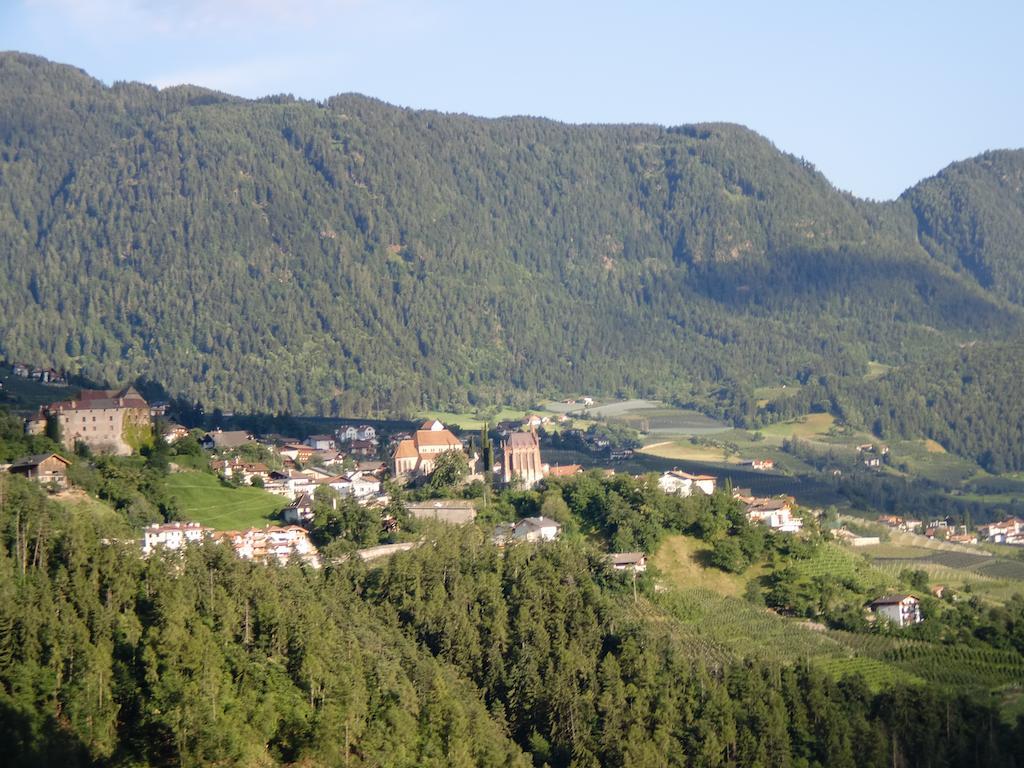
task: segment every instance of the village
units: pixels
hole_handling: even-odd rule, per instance
[[[324,561],[310,537],[318,489],[325,488],[379,514],[386,529],[396,531],[399,523],[388,515],[391,488],[417,489],[430,481],[439,463],[456,459],[461,468],[460,483],[487,482],[498,488],[535,489],[552,479],[583,473],[581,464],[553,466],[543,460],[538,429],[543,429],[550,418],[529,414],[519,422],[500,422],[493,431],[499,445],[492,450],[489,435],[457,434],[438,419],[428,419],[412,430],[381,434],[372,424],[345,424],[328,434],[258,436],[243,430],[196,430],[165,421],[163,406],[151,407],[133,387],[117,390],[82,390],[75,398],[45,405],[24,421],[27,434],[43,434],[56,425],[62,445],[69,454],[85,447],[91,452],[127,456],[136,451],[143,435],[156,428],[167,445],[194,439],[206,454],[208,469],[228,485],[257,488],[282,499],[277,522],[238,530],[223,530],[192,520],[173,520],[147,525],[138,546],[144,558],[159,550],[178,551],[192,544],[210,542],[228,547],[241,559],[284,565],[292,561],[318,569]],[[1015,518],[968,530],[955,528],[945,520],[919,521],[882,515],[879,524],[966,544],[981,540],[1009,544],[1024,544],[1024,522]],[[746,488],[730,488],[731,496],[742,507],[748,520],[778,533],[800,535],[806,514],[820,515],[820,510],[802,510],[792,496],[759,497]],[[58,453],[17,458],[0,469],[26,477],[54,490],[67,489],[69,459]],[[552,541],[561,537],[562,523],[540,516],[495,525],[489,537],[496,546]],[[408,502],[405,507],[413,519],[459,525],[474,523],[478,512],[472,499],[443,498]],[[657,476],[657,486],[663,493],[686,497],[696,494],[710,495],[720,490],[717,476],[670,469]],[[922,620],[915,595],[883,595],[869,605],[872,611],[901,626]],[[605,558],[614,569],[644,572],[649,552],[610,552]],[[366,560],[375,560],[417,545],[414,541],[368,547],[354,554]],[[843,526],[832,532],[835,539],[855,548],[879,543],[877,537],[856,535]],[[588,449],[609,449],[609,458],[615,461],[617,448],[595,442]],[[615,475],[615,469],[605,468],[603,474]]]

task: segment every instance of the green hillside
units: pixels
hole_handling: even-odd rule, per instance
[[[79,70],[11,52],[0,59],[0,357],[71,369],[97,381],[122,382],[142,375],[193,401],[238,411],[321,415],[408,414],[426,407],[460,411],[476,403],[529,405],[539,396],[576,392],[648,396],[697,406],[743,424],[758,418],[755,387],[864,379],[870,361],[890,367],[923,364],[965,344],[1018,338],[1024,318],[1012,245],[1019,230],[1019,197],[1005,196],[1024,166],[1020,152],[1005,152],[962,163],[893,202],[872,204],[838,191],[812,166],[743,127],[725,124],[572,126],[535,118],[486,119],[403,109],[351,93],[317,103],[280,97],[249,101],[189,86],[162,90],[129,82],[105,86]],[[850,414],[862,426],[872,426],[883,402]]]
[[[166,480],[168,492],[175,501],[182,519],[201,523],[219,530],[236,530],[264,526],[276,519],[276,513],[286,505],[286,500],[256,488],[233,488],[222,485],[216,477],[206,472],[185,471],[169,474]]]

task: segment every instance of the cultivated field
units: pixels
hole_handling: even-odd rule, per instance
[[[709,435],[727,431],[729,427],[696,411],[674,407],[658,401],[635,399],[615,402],[587,409],[586,413],[590,418],[603,419],[630,427],[653,437],[664,438],[680,436]]]
[[[737,464],[742,461],[738,456],[730,454],[718,447],[694,444],[687,441],[662,441],[649,444],[640,449],[644,453],[662,458],[688,461],[715,462]]]
[[[652,559],[665,589],[654,597],[654,603],[670,616],[668,623],[642,602],[637,609],[645,617],[660,624],[707,665],[738,658],[755,658],[781,664],[808,662],[838,679],[851,674],[860,674],[873,691],[897,682],[930,682],[955,691],[997,692],[1004,703],[1006,717],[1012,715],[1020,705],[1018,693],[1024,684],[1024,659],[1018,653],[985,647],[952,646],[899,636],[829,630],[820,624],[782,616],[738,597],[750,579],[762,576],[760,570],[732,576],[707,567],[707,544],[684,536],[668,536]],[[861,554],[830,545],[796,567],[808,578],[826,574],[855,578],[883,590],[894,575],[892,567],[875,568]],[[930,552],[931,556],[967,564],[961,552]]]

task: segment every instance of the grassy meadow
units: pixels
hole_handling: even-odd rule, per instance
[[[183,519],[198,522],[219,530],[234,530],[267,525],[276,519],[276,513],[286,505],[282,498],[255,488],[233,488],[222,485],[218,478],[205,472],[184,471],[170,474],[167,480],[168,489],[178,504]]]

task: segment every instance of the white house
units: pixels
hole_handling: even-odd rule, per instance
[[[170,550],[178,550],[190,543],[200,543],[212,529],[195,522],[174,522],[170,523],[149,525],[144,530],[144,536],[142,550],[144,556],[151,554],[156,548],[161,547]]]
[[[770,499],[754,498],[746,506],[747,519],[752,522],[765,524],[774,530],[789,533],[801,531],[803,522],[801,518],[793,516],[789,500],[784,498]]]
[[[540,416],[535,414],[527,414],[522,421],[523,425],[528,428],[540,428],[544,422]]]
[[[708,475],[695,475],[678,470],[664,472],[659,479],[659,486],[664,492],[686,497],[691,495],[695,489],[707,495],[711,495],[715,491],[716,477]]]
[[[357,471],[348,472],[344,475],[347,485],[347,490],[343,490],[342,493],[347,493],[357,498],[364,498],[378,494],[381,489],[381,480],[369,472]]]
[[[535,542],[540,541],[554,541],[560,536],[562,526],[556,521],[546,517],[530,517],[519,520],[512,529],[512,540],[517,541]]]
[[[329,435],[312,435],[306,438],[305,443],[307,446],[311,447],[317,451],[329,451],[335,449],[335,440],[333,436]]]
[[[269,480],[265,482],[264,490],[289,499],[294,499],[303,493],[311,494],[315,491],[316,483],[311,475],[295,470],[278,470],[270,473]]]
[[[1024,543],[1024,521],[1015,517],[1004,521],[978,527],[978,534],[991,542],[1011,544]]]
[[[366,441],[372,441],[376,440],[376,431],[373,426],[364,424],[359,426],[356,431],[355,439]]]
[[[339,427],[336,431],[336,437],[339,443],[344,443],[349,442],[358,438],[358,430],[355,426],[349,425]]]
[[[887,595],[873,601],[870,605],[871,610],[877,614],[883,616],[898,627],[919,623],[923,620],[920,609],[920,600],[912,594],[898,594],[896,595]]]
[[[282,510],[282,519],[289,524],[301,524],[309,522],[313,519],[313,500],[311,495],[307,493],[303,493],[291,504]]]

